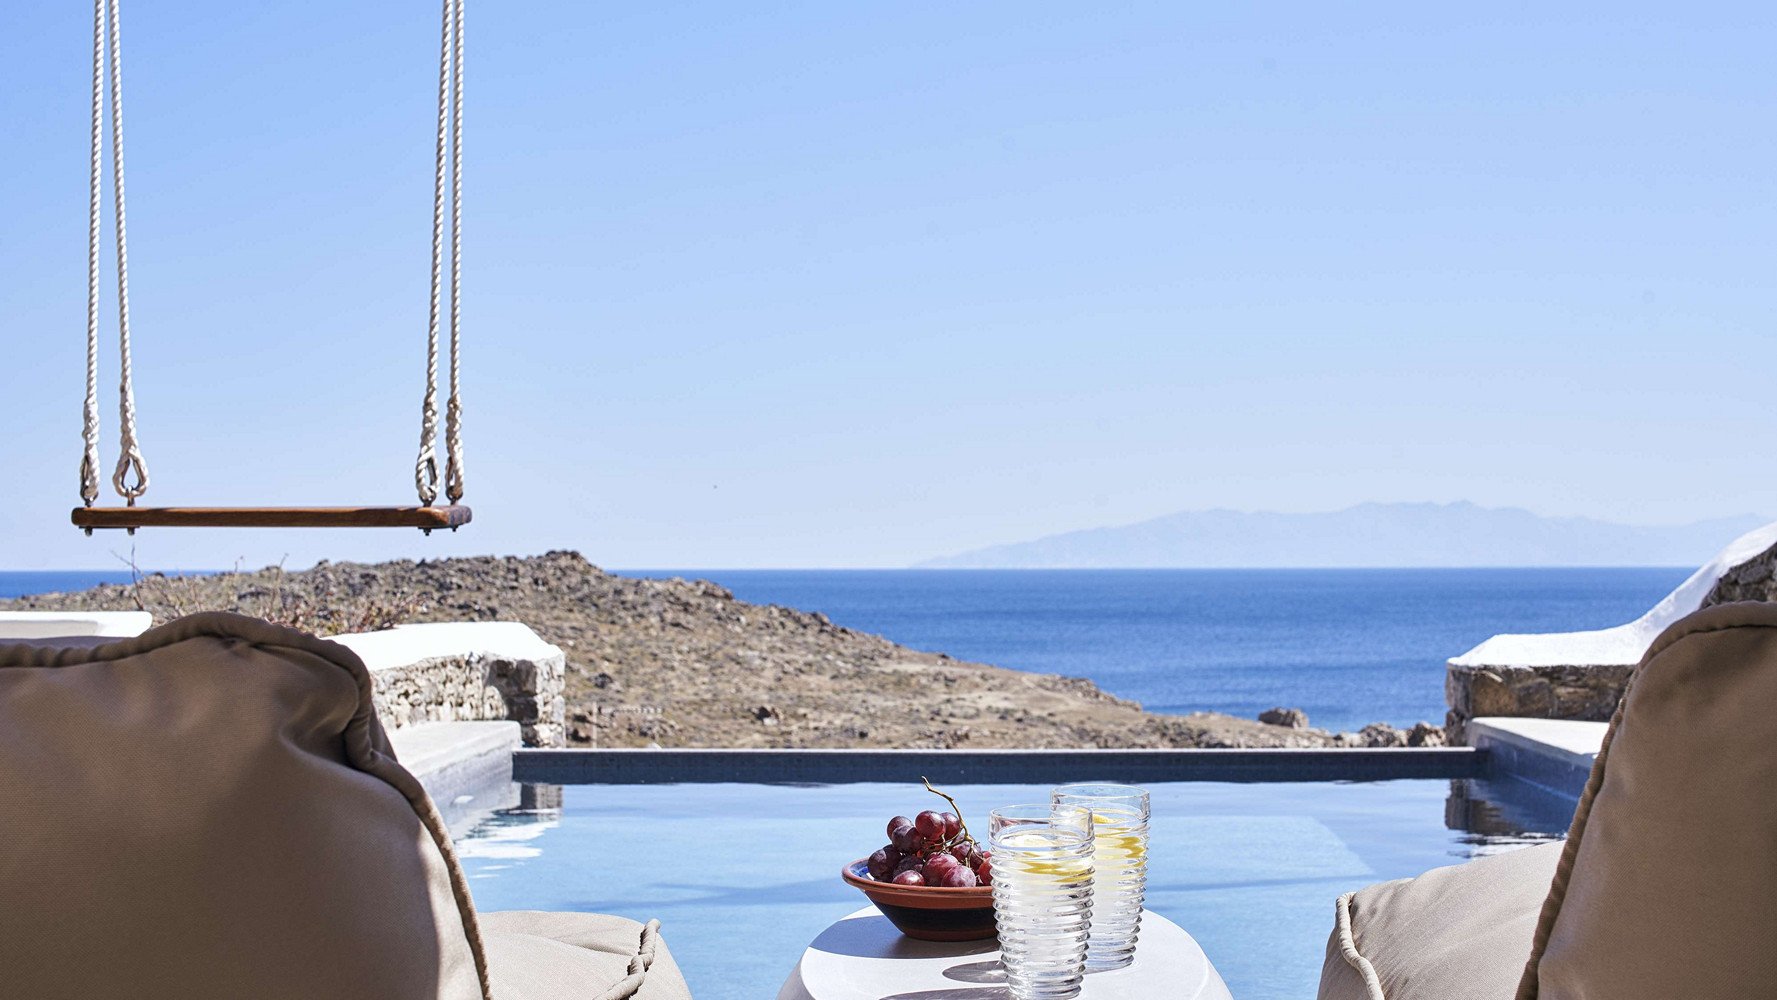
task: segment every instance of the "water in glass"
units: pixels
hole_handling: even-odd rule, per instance
[[[1090,810],[1075,806],[1039,804],[1005,807],[990,813],[990,840],[995,911],[1008,988],[1013,1000],[1065,1000],[1079,995],[1083,979],[1093,890],[1093,842]]]
[[[1082,807],[1092,812],[1094,835],[1094,894],[1087,959],[1088,969],[1101,970],[1128,967],[1134,960],[1145,896],[1150,809],[1148,793],[1139,787],[1104,783],[1081,783],[1059,786],[1052,791],[1052,804]]]

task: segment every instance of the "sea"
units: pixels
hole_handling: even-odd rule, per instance
[[[128,569],[119,571],[0,571],[0,599],[4,599],[45,593],[78,591],[109,583],[131,583],[131,573]]]
[[[1089,678],[1106,690],[1160,712],[1218,711],[1249,718],[1270,707],[1301,707],[1316,727],[1351,731],[1378,720],[1399,726],[1444,720],[1444,663],[1501,632],[1558,632],[1608,627],[1636,619],[1685,579],[1694,568],[1489,568],[1483,569],[1243,570],[947,570],[820,571],[718,570],[641,571],[637,575],[712,579],[745,600],[823,612],[836,623],[874,633],[912,647],[999,666]]]
[[[1536,568],[1530,569],[1201,570],[640,570],[628,575],[712,579],[745,600],[823,612],[837,624],[878,634],[908,646],[999,666],[1089,678],[1111,693],[1162,712],[1218,711],[1249,718],[1270,707],[1302,708],[1317,727],[1351,730],[1377,720],[1397,725],[1443,721],[1443,663],[1496,633],[1568,631],[1612,626],[1637,618],[1691,572],[1681,568]],[[0,572],[0,597],[81,589],[105,582],[129,582],[125,572]]]

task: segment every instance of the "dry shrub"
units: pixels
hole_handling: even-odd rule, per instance
[[[152,613],[157,624],[205,611],[229,611],[322,636],[387,629],[410,620],[424,607],[421,599],[413,594],[349,593],[328,576],[310,576],[297,587],[281,565],[251,575],[238,572],[216,576],[136,575],[130,589],[137,608]]]

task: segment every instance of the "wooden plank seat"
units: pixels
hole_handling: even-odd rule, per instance
[[[71,523],[90,532],[96,529],[122,529],[132,531],[145,527],[289,528],[416,527],[428,532],[441,528],[456,529],[472,521],[471,507],[460,505],[433,506],[231,507],[80,507],[72,510]]]

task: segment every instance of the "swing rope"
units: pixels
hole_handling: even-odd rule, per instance
[[[448,375],[449,390],[445,418],[446,465],[444,475],[446,493],[451,503],[459,502],[465,490],[461,442],[460,340],[461,174],[463,79],[463,0],[444,0],[441,35],[438,116],[435,158],[430,303],[425,393],[423,397],[421,442],[415,468],[416,489],[423,505],[431,505],[438,496],[439,470],[437,460],[438,414],[438,360],[442,306],[445,193],[448,166],[450,197]]]
[[[112,477],[113,488],[132,506],[148,490],[149,476],[137,435],[130,328],[122,99],[120,0],[95,0],[90,163],[86,369],[80,492],[84,507],[93,508],[100,495],[99,322],[105,99],[108,83],[118,299],[120,456]],[[439,343],[445,319],[443,295],[445,194],[448,165],[449,209],[448,394],[444,430],[445,468],[442,476],[449,501],[456,505],[466,492],[461,434],[462,408],[460,388],[462,143],[464,53],[463,48],[463,0],[444,0],[441,36],[438,128],[435,154],[430,303],[425,393],[423,398],[421,446],[416,466],[416,484],[422,504],[430,507],[438,497],[439,472],[437,463]],[[466,510],[454,516],[466,520]]]
[[[99,269],[101,217],[102,160],[105,12],[102,0],[94,0],[94,48],[92,88],[87,310],[86,373],[83,425],[84,452],[80,468],[80,492],[84,506],[91,507],[96,503],[100,492],[99,467],[100,462],[99,443],[100,416],[98,407],[99,295]]]
[[[83,430],[84,452],[81,467],[81,497],[87,507],[98,500],[99,436],[100,424],[98,398],[99,305],[104,91],[109,83],[121,378],[119,390],[120,456],[112,477],[113,488],[132,505],[148,489],[149,475],[137,440],[129,312],[127,234],[125,207],[121,54],[120,0],[95,0],[89,211],[86,393]],[[109,38],[109,60],[105,57]]]

